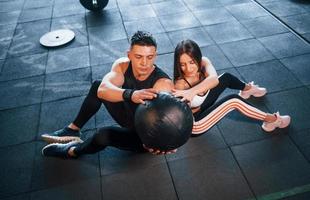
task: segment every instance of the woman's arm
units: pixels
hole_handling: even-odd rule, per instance
[[[203,57],[202,60],[202,65],[205,69],[205,76],[206,78],[198,84],[193,87],[188,89],[185,86],[187,83],[183,80],[176,81],[175,87],[176,89],[173,94],[178,97],[183,97],[182,100],[192,101],[193,97],[198,94],[203,93],[217,86],[219,82],[217,73],[214,67],[207,57]]]
[[[204,67],[205,71],[205,76],[206,78],[201,82],[195,86],[191,88],[192,92],[196,94],[203,93],[217,86],[219,82],[218,77],[218,75],[214,67],[209,59],[205,57],[202,57],[202,67]]]

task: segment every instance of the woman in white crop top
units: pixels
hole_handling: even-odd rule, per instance
[[[201,134],[205,132],[209,129],[225,116],[229,112],[236,109],[245,115],[251,118],[263,121],[262,128],[268,132],[272,131],[276,128],[283,128],[288,126],[290,122],[290,117],[286,115],[282,117],[278,112],[273,114],[263,112],[248,103],[244,100],[251,96],[258,97],[264,96],[266,93],[266,89],[260,87],[252,82],[248,83],[244,83],[232,74],[226,73],[218,76],[216,71],[210,60],[206,57],[202,57],[201,51],[198,45],[193,40],[184,40],[179,43],[175,49],[174,58],[174,79],[175,89],[173,93],[176,97],[180,97],[183,101],[187,101],[192,109],[195,120],[193,130],[193,134]],[[230,95],[218,100],[219,97],[226,88],[239,90],[239,95]]]

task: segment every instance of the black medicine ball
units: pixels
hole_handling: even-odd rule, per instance
[[[182,102],[177,98],[168,93],[161,92],[156,96],[158,97],[150,101],[146,101],[146,104],[140,104],[137,109],[135,115],[135,124],[136,130],[138,134],[144,145],[148,146],[147,147],[166,151],[175,149],[181,146],[186,143],[190,136],[192,132],[193,121],[193,117],[192,112],[190,108],[186,103]]]

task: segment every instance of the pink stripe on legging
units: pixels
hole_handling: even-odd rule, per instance
[[[227,114],[233,110],[236,109],[240,111],[243,114],[251,118],[263,121],[267,115],[267,114],[252,106],[247,104],[241,100],[236,98],[234,98],[225,102],[215,109],[202,119],[194,123],[193,127],[192,134],[200,134],[206,131],[213,126],[219,121]]]

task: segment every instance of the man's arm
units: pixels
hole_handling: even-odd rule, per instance
[[[163,91],[167,92],[171,92],[174,87],[174,85],[170,79],[166,78],[160,78],[162,79],[158,79],[154,85],[153,88],[157,91],[159,92]]]
[[[126,65],[126,59],[124,58],[120,58],[114,62],[112,66],[111,71],[104,76],[100,85],[97,92],[97,96],[101,99],[103,99],[110,102],[118,102],[123,101],[123,99],[122,95],[124,91],[125,90],[121,88],[124,83],[124,74],[122,68],[122,66]]]
[[[172,88],[174,87],[172,82],[170,79],[166,78],[162,78],[158,80],[157,80],[153,87],[153,88],[138,90],[134,91],[132,95],[132,99],[131,100],[136,103],[145,103],[144,100],[150,100],[156,97],[158,92],[162,91],[171,92]]]
[[[112,102],[119,102],[124,101],[123,96],[123,94],[127,88],[122,88],[125,79],[124,75],[124,71],[127,69],[129,61],[128,58],[121,58],[114,62],[112,66],[111,71],[107,74],[104,77],[98,89],[97,94],[98,97],[107,101]],[[132,91],[130,100],[135,103],[144,103],[144,100],[148,99],[152,99],[156,96],[157,90],[153,88],[148,88],[150,89],[145,89]],[[159,85],[163,85],[159,87],[165,87],[165,84],[161,84]]]

